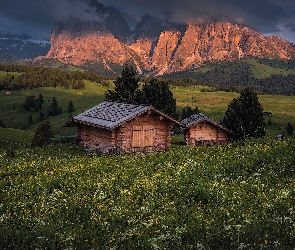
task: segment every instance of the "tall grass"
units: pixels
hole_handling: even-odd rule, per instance
[[[295,140],[264,139],[233,143],[226,146],[210,147],[176,147],[168,152],[145,155],[105,156],[86,156],[82,148],[68,145],[18,151],[13,159],[0,153],[0,241],[1,249],[293,249],[295,245],[295,190],[294,186],[295,174]]]

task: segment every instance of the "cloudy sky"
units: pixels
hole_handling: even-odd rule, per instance
[[[98,0],[104,4],[116,7],[123,15],[129,23],[132,28],[144,13],[148,13],[155,17],[162,18],[167,18],[175,22],[185,24],[189,23],[194,24],[200,24],[212,21],[230,21],[244,24],[261,32],[267,35],[277,35],[295,43],[295,0],[147,0]],[[86,4],[91,0],[0,0],[0,31],[20,34],[21,33],[27,34],[36,38],[45,39],[49,39],[54,22],[59,21],[65,21],[74,17],[82,20],[99,21],[93,9]]]

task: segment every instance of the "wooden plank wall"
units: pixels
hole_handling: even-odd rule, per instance
[[[155,114],[144,114],[128,122],[124,123],[116,133],[116,138],[117,144],[122,146],[122,152],[127,152],[131,153],[137,150],[142,151],[146,149],[149,151],[162,151],[170,149],[171,145],[171,130],[173,126],[172,122],[164,119],[160,119],[160,116]]]
[[[194,126],[190,127],[188,131],[186,133],[186,144],[191,146],[198,145],[202,145],[206,144],[211,145],[217,145],[221,144],[226,143],[230,141],[230,137],[229,133],[224,130],[223,130],[217,126],[207,122],[201,122],[203,123],[199,123]]]

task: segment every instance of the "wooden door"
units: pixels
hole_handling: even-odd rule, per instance
[[[153,147],[154,143],[154,137],[155,133],[154,126],[150,125],[146,125],[142,126],[133,126],[132,139],[132,147],[135,148],[139,148],[142,150],[148,147]]]

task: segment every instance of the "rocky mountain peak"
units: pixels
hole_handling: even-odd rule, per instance
[[[257,57],[265,57],[274,56],[278,58],[287,59],[295,58],[295,48],[290,42],[278,37],[267,37],[257,31],[243,25],[227,22],[214,22],[201,25],[189,25],[185,26],[172,23],[167,20],[159,20],[148,14],[144,14],[132,32],[120,13],[113,7],[106,6],[94,0],[89,2],[101,19],[101,22],[70,22],[56,25],[51,36],[51,48],[46,57],[55,58],[63,62],[79,65],[89,62],[100,64],[106,70],[116,70],[127,61],[135,64],[139,73],[157,75],[190,69],[208,61],[215,61],[226,60],[230,61],[250,56]]]
[[[78,19],[72,19],[65,22],[57,22],[54,27],[51,37],[54,38],[63,33],[67,33],[73,37],[76,37],[91,33],[97,33],[105,34],[109,33],[114,35],[114,37],[123,42],[126,42],[126,37],[131,33],[130,28],[127,22],[122,16],[119,11],[118,11],[113,7],[106,6],[100,3],[95,0],[91,0],[89,4],[90,7],[95,9],[97,16],[93,21],[81,21]]]

